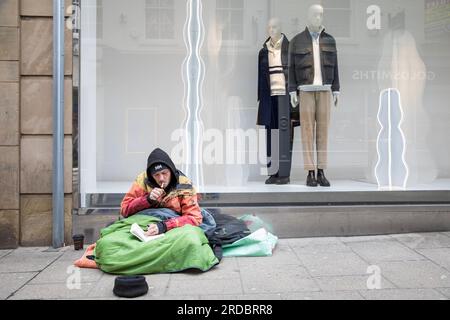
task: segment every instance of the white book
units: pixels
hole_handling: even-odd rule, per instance
[[[150,236],[146,236],[144,231],[137,223],[133,223],[131,227],[130,232],[140,240],[143,242],[148,242],[152,240],[154,240],[163,236],[164,236],[164,233],[158,235]]]

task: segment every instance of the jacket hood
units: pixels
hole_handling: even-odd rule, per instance
[[[166,187],[164,189],[168,190],[176,186],[178,179],[179,175],[179,171],[176,169],[175,165],[168,154],[160,148],[157,148],[151,152],[148,158],[147,163],[147,170],[146,168],[147,176],[147,184],[153,188],[158,187],[159,186],[150,174],[149,169],[151,166],[157,163],[162,163],[166,165],[170,169],[171,173],[171,179],[170,184]]]

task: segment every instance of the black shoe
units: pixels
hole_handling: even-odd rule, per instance
[[[330,183],[326,178],[323,172],[324,171],[319,170],[318,173],[317,178],[317,182],[320,186],[325,187],[330,187]]]
[[[274,175],[275,176],[270,176],[265,182],[265,184],[276,184],[278,179],[278,177]]]
[[[277,185],[283,185],[290,184],[290,177],[279,177],[276,182]]]
[[[309,187],[316,187],[318,186],[317,181],[315,178],[315,176],[314,171],[310,171],[310,172],[307,177],[307,180],[306,185]]]

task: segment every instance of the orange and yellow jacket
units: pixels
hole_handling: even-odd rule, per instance
[[[128,217],[146,209],[153,208],[168,208],[178,213],[180,217],[169,219],[164,221],[168,230],[188,224],[195,226],[199,226],[202,222],[201,210],[198,203],[198,196],[191,182],[181,171],[177,170],[168,155],[160,149],[155,149],[149,156],[147,168],[157,162],[164,163],[170,168],[172,175],[171,183],[165,188],[166,194],[160,201],[156,200],[152,200],[148,197],[153,188],[158,186],[153,178],[148,178],[149,174],[145,171],[138,175],[127,193],[121,203],[121,216]]]

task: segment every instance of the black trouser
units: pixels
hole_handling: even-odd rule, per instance
[[[291,133],[290,108],[289,101],[289,95],[285,95],[283,96],[271,96],[272,103],[271,126],[266,126],[267,156],[272,161],[268,161],[269,175],[276,175],[279,177],[289,177],[291,169],[291,147],[290,149]],[[274,130],[278,128],[278,137],[277,141],[272,141],[272,134],[271,130]]]

